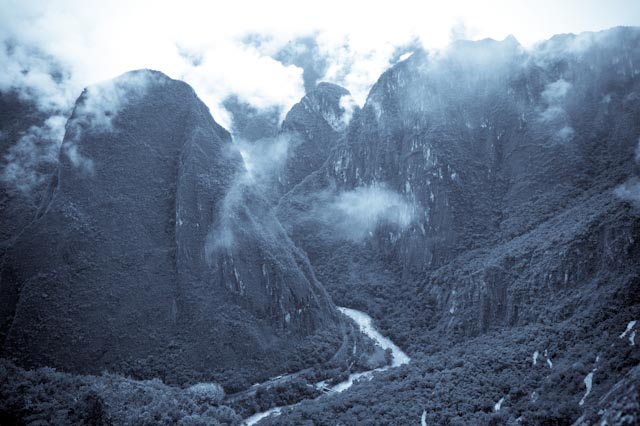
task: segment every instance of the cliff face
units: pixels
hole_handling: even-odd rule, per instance
[[[458,416],[469,410],[459,424],[485,424],[489,419],[461,394],[469,391],[498,402],[502,391],[512,403],[510,412],[500,416],[515,421],[519,416],[533,424],[548,421],[570,424],[580,416],[585,376],[595,367],[598,382],[586,404],[588,408],[623,378],[638,357],[616,334],[640,314],[638,266],[640,227],[637,184],[640,120],[640,31],[636,28],[618,28],[603,32],[557,36],[526,51],[513,39],[458,42],[442,53],[417,52],[382,75],[323,167],[281,198],[277,214],[294,240],[306,251],[321,281],[338,304],[366,309],[416,361],[407,376],[417,377],[414,390],[403,390],[386,401],[398,411],[415,409],[402,401],[425,400],[428,424],[449,421],[457,414],[437,405],[456,406],[448,397],[455,394]],[[355,242],[331,232],[315,214],[319,198],[330,199],[364,188],[382,188],[401,196],[414,212],[409,223],[380,221],[367,237]],[[493,373],[497,361],[506,375],[493,385],[452,383],[452,390],[436,389],[422,382],[448,380],[461,365],[461,377]],[[556,359],[547,375],[531,369],[524,359],[545,348]],[[373,398],[373,387],[362,388],[357,398]],[[331,420],[349,422],[350,416],[335,413]],[[613,396],[609,404],[614,411],[623,401]],[[451,366],[447,359],[459,359],[460,366]],[[384,385],[393,386],[394,378],[384,378]]]
[[[327,83],[320,83],[288,112],[282,126],[281,133],[289,136],[293,140],[288,159],[283,170],[278,178],[280,193],[285,194],[311,173],[319,169],[324,163],[347,127],[349,117],[353,112],[348,109],[352,106],[348,103],[350,95],[347,90],[339,86]]]
[[[47,120],[47,115],[39,111],[33,102],[22,99],[18,92],[11,91],[0,94],[0,253],[25,226],[33,220],[47,188],[50,179],[57,167],[57,141],[50,140],[52,132],[57,138],[57,129],[52,128],[62,118],[56,117]]]
[[[554,38],[526,52],[511,38],[501,41],[459,42],[443,53],[428,55],[421,51],[386,72],[373,88],[362,111],[349,128],[345,143],[332,160],[331,173],[339,185],[347,188],[379,182],[384,182],[416,204],[422,213],[408,232],[386,238],[400,241],[394,245],[408,264],[438,266],[465,250],[512,238],[532,228],[588,191],[597,192],[620,183],[633,173],[635,149],[640,128],[637,117],[640,106],[636,95],[638,88],[639,35],[637,30],[621,28],[609,32]]]
[[[89,374],[105,369],[166,374],[172,381],[214,375],[229,367],[250,376],[274,373],[265,364],[275,365],[273,370],[287,369],[287,359],[304,337],[319,332],[333,332],[338,322],[332,303],[316,280],[304,255],[292,244],[274,217],[261,208],[265,203],[250,185],[243,184],[244,165],[227,132],[214,122],[207,109],[188,85],[152,71],[135,71],[104,84],[87,89],[78,100],[66,127],[56,179],[37,217],[5,255],[1,281],[3,294],[2,315],[3,353],[29,365],[49,365]]]

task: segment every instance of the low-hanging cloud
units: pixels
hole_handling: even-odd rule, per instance
[[[241,139],[234,140],[234,145],[239,150],[244,162],[246,172],[242,177],[246,184],[259,185],[265,186],[270,184],[272,180],[276,178],[286,163],[292,148],[295,146],[296,141],[295,137],[289,134],[284,134],[269,138],[265,138],[255,141],[248,141]]]
[[[255,47],[260,51],[271,56],[286,66],[295,65],[303,70],[302,79],[303,77],[304,88],[306,93],[313,91],[320,79],[324,76],[328,63],[328,59],[327,55],[320,51],[317,40],[317,34],[311,34],[296,37],[283,46],[269,35],[259,34],[251,34],[244,39],[246,43]]]
[[[20,44],[20,41],[12,38],[0,38],[0,92],[15,92],[21,100],[34,105],[39,111],[52,115],[66,113],[71,109],[73,102],[78,95],[80,87],[73,85],[70,79],[69,69],[54,57],[44,51],[38,46]]]
[[[540,114],[539,118],[542,123],[553,131],[553,136],[555,140],[562,142],[568,141],[574,136],[575,132],[573,128],[569,125],[569,118],[564,106],[565,100],[573,85],[562,78],[555,81],[547,84],[541,94],[541,98],[546,107]]]
[[[233,229],[237,230],[237,225],[234,220],[242,209],[251,209],[254,216],[253,220],[260,222],[263,226],[273,226],[273,220],[262,221],[266,215],[271,215],[271,203],[275,201],[279,195],[277,181],[290,155],[290,151],[297,141],[292,135],[284,134],[270,137],[252,141],[237,137],[226,153],[230,160],[239,153],[244,167],[239,170],[223,199],[218,216],[219,220],[213,224],[205,243],[205,252],[207,259],[211,259],[213,254],[221,250],[228,250],[232,248],[237,239]],[[273,229],[262,229],[266,232],[273,231]]]
[[[339,102],[339,106],[342,110],[342,114],[340,118],[343,129],[347,127],[351,120],[355,111],[359,108],[357,103],[349,93],[348,95],[344,95],[340,98]]]
[[[84,92],[75,109],[74,116],[69,122],[66,140],[62,147],[62,152],[76,169],[88,176],[93,175],[95,166],[94,160],[83,154],[80,142],[85,132],[89,131],[93,133],[115,132],[113,123],[122,108],[129,102],[144,95],[152,81],[157,83],[164,81],[154,73],[142,72],[126,73],[116,79],[88,87]]]
[[[28,196],[35,187],[42,185],[49,175],[41,170],[48,164],[53,164],[57,161],[59,148],[64,135],[66,117],[57,115],[49,117],[41,126],[32,126],[9,148],[3,159],[0,171],[0,179],[7,187],[16,189],[24,196]]]
[[[614,194],[623,200],[630,202],[636,206],[640,207],[640,178],[637,176],[633,176],[624,183],[620,185],[614,189]],[[640,165],[640,137],[634,153],[634,159],[636,164]]]
[[[151,15],[148,3],[138,0],[113,0],[99,3],[64,0],[53,2],[39,2],[27,0],[1,0],[3,12],[0,16],[0,91],[13,90],[51,116],[68,116],[83,88],[134,69],[151,68],[191,84],[222,126],[230,129],[233,118],[224,107],[224,101],[234,95],[258,110],[278,110],[284,115],[316,81],[328,81],[348,88],[357,104],[363,105],[370,89],[382,72],[409,52],[423,48],[443,47],[456,38],[502,38],[511,32],[526,45],[560,32],[605,28],[617,24],[632,24],[638,15],[630,0],[622,13],[618,12],[614,22],[603,22],[611,19],[613,7],[605,14],[590,16],[587,21],[599,22],[585,28],[577,19],[552,21],[532,18],[546,16],[549,12],[544,5],[509,11],[510,19],[500,20],[485,3],[467,1],[460,4],[434,5],[424,14],[416,2],[401,0],[391,8],[368,6],[366,20],[362,16],[362,6],[333,0],[310,13],[307,5],[291,0],[247,4],[243,1],[219,3],[186,0],[181,3],[155,3]],[[595,42],[604,42],[595,34],[575,37],[576,52]],[[555,7],[554,14],[575,18],[576,9],[563,4]],[[568,138],[573,134],[566,122],[557,128],[557,138]],[[257,35],[260,43],[246,43],[250,35]],[[548,109],[547,118],[559,110]],[[545,22],[544,29],[537,22]]]
[[[621,199],[632,203],[639,207],[640,207],[640,179],[637,177],[633,177],[623,184],[616,187],[614,191],[615,195]]]
[[[341,192],[331,198],[322,210],[321,219],[337,229],[336,236],[354,241],[361,241],[372,235],[377,228],[382,225],[392,225],[404,230],[412,223],[416,216],[416,206],[405,199],[402,195],[383,186],[365,186],[349,191]]]
[[[554,104],[562,100],[567,94],[573,85],[562,78],[546,85],[545,88],[541,94],[542,98],[549,104]]]
[[[116,80],[112,80],[90,86],[85,90],[83,98],[76,108],[76,115],[81,117],[95,131],[104,132],[113,131],[113,121],[123,107],[127,103],[132,100],[144,96],[150,83],[163,81],[156,76],[158,75],[145,72],[134,72],[119,76]]]

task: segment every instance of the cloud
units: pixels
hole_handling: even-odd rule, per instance
[[[474,39],[474,36],[478,34],[478,30],[475,28],[470,28],[466,22],[462,19],[458,19],[451,27],[449,34],[449,39],[450,43],[452,43],[463,40],[470,40]]]
[[[617,196],[621,199],[630,202],[640,208],[640,179],[637,177],[633,177],[623,184],[615,188],[614,193]]]
[[[4,164],[0,174],[0,180],[7,185],[18,190],[23,196],[28,196],[35,187],[43,184],[49,173],[43,173],[43,166],[57,162],[58,151],[64,135],[66,117],[57,115],[49,117],[41,126],[31,126],[8,150],[4,157]]]
[[[265,52],[287,66],[294,65],[303,69],[303,79],[305,92],[308,93],[314,90],[318,82],[325,74],[328,64],[328,58],[326,54],[320,51],[316,38],[316,34],[297,37],[290,41],[283,47],[278,47],[274,53]],[[253,40],[260,40],[259,45],[263,44],[264,38],[257,35]]]
[[[4,92],[15,91],[21,100],[31,103],[44,113],[55,114],[70,110],[74,99],[78,96],[77,89],[70,84],[68,70],[53,57],[43,52],[36,47],[21,45],[12,39],[3,39],[0,49],[0,91]]]
[[[233,247],[237,239],[235,232],[246,232],[246,229],[239,231],[238,227],[242,217],[247,218],[246,211],[250,211],[251,220],[242,226],[253,226],[259,223],[263,226],[269,227],[274,226],[270,203],[276,201],[279,195],[276,183],[279,175],[285,165],[292,147],[297,142],[292,135],[285,134],[272,137],[264,138],[252,141],[237,137],[226,153],[231,161],[240,153],[244,167],[233,177],[233,181],[222,202],[218,222],[213,225],[205,243],[205,251],[207,259],[220,250],[227,250]],[[270,232],[274,229],[261,229],[262,231]]]
[[[556,135],[562,142],[567,141],[571,139],[575,133],[574,129],[572,127],[568,126],[563,126],[557,133],[556,131]]]
[[[3,47],[0,60],[0,90],[15,87],[55,114],[68,111],[83,88],[134,69],[151,68],[191,84],[211,110],[215,119],[227,128],[232,120],[221,103],[233,94],[258,109],[277,107],[285,113],[315,82],[324,80],[344,86],[362,106],[370,87],[387,67],[413,48],[397,53],[416,42],[429,48],[447,46],[451,36],[502,39],[511,32],[526,45],[560,32],[602,29],[614,25],[635,23],[640,16],[640,8],[630,0],[615,0],[606,7],[581,7],[573,0],[554,6],[555,20],[548,20],[548,5],[533,3],[524,8],[499,0],[481,3],[469,0],[444,4],[399,0],[391,7],[380,1],[366,5],[330,0],[310,13],[308,5],[293,0],[217,2],[194,0],[149,3],[142,0],[113,0],[98,3],[69,0],[43,2],[28,0],[0,0],[3,12],[0,16],[0,41]],[[251,34],[261,39],[260,43],[246,43]]]
[[[86,176],[93,176],[95,169],[94,162],[92,159],[85,156],[79,152],[78,145],[70,142],[63,145],[62,151],[67,157],[75,168]]]
[[[565,113],[564,109],[562,107],[553,105],[555,106],[550,106],[540,113],[540,119],[545,122],[551,122],[557,119],[562,119]]]
[[[561,78],[554,82],[547,84],[545,88],[541,94],[542,98],[549,104],[556,104],[562,101],[565,97],[573,85]]]
[[[116,79],[90,86],[84,92],[80,102],[76,106],[75,116],[80,118],[94,131],[102,132],[113,131],[113,121],[124,106],[133,99],[142,97],[146,94],[149,84],[153,83],[157,84],[163,81],[156,73],[142,72],[135,72],[121,75]]]
[[[614,189],[614,194],[623,200],[629,201],[639,207],[640,207],[640,178],[636,176],[633,176],[624,183],[620,185]],[[634,158],[636,163],[640,165],[640,137],[638,140],[638,145],[636,146]]]
[[[540,113],[539,118],[553,133],[553,139],[560,142],[566,142],[572,139],[575,133],[574,129],[569,124],[569,117],[563,105],[566,98],[572,88],[572,84],[561,78],[556,81],[547,84],[541,94],[542,101],[546,104],[546,108]]]
[[[253,185],[260,185],[264,186],[269,185],[286,163],[291,149],[296,142],[295,137],[287,133],[276,137],[266,138],[251,142],[239,139],[234,142],[235,147],[239,150],[244,162],[246,173],[243,178],[245,183]]]
[[[358,109],[358,105],[351,95],[349,93],[348,95],[344,95],[340,98],[339,102],[339,106],[343,111],[340,119],[342,124],[345,129],[350,122],[356,109]]]
[[[150,84],[160,84],[165,81],[157,73],[145,72],[131,72],[121,75],[116,79],[90,86],[85,90],[76,105],[75,111],[68,124],[66,139],[62,147],[62,152],[70,161],[73,166],[87,176],[93,175],[95,167],[94,161],[81,153],[80,143],[86,132],[95,133],[114,132],[113,121],[117,117],[122,108],[129,102],[145,95]]]
[[[383,186],[369,186],[365,187],[359,187],[351,191],[341,192],[328,202],[321,215],[321,219],[338,229],[336,235],[349,240],[360,241],[368,237],[381,225],[390,225],[404,229],[408,227],[416,216],[416,207],[399,194]]]

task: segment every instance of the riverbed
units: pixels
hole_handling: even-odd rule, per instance
[[[370,379],[377,372],[384,371],[390,368],[394,368],[410,362],[409,356],[405,353],[394,343],[388,338],[384,336],[374,327],[372,318],[364,312],[349,308],[342,307],[338,307],[339,311],[350,318],[357,323],[361,331],[384,349],[390,349],[392,356],[391,364],[387,366],[367,371],[352,374],[344,381],[330,387],[327,391],[329,395],[342,392],[350,388],[355,381],[362,379]],[[292,407],[298,404],[294,404],[289,406],[275,407],[263,412],[256,413],[243,421],[248,426],[254,425],[266,417],[280,415],[282,408]],[[318,387],[324,387],[324,381],[315,385]]]

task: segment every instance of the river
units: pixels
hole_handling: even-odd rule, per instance
[[[368,371],[351,374],[348,379],[333,386],[328,390],[328,394],[337,393],[342,392],[351,387],[356,380],[363,378],[371,378],[374,373],[407,364],[410,360],[409,356],[405,353],[389,339],[381,334],[373,325],[373,321],[371,317],[365,313],[351,308],[338,307],[338,310],[356,322],[363,333],[373,340],[384,349],[390,349],[392,354],[392,361],[390,365],[372,370]],[[281,407],[275,407],[266,411],[257,413],[244,420],[244,425],[249,426],[254,425],[266,417],[279,415],[283,408],[292,407],[298,404]],[[316,384],[316,386],[324,386],[323,382]]]

